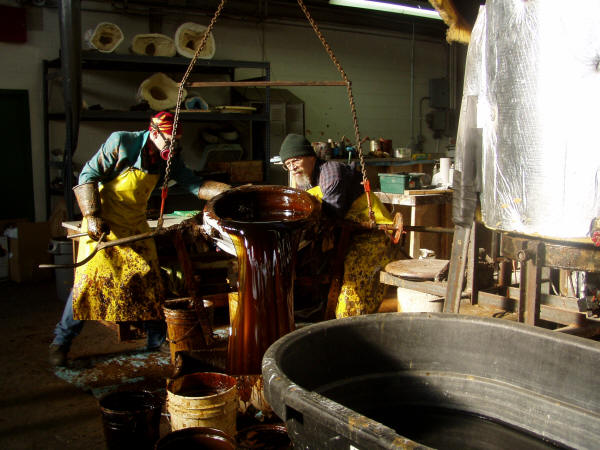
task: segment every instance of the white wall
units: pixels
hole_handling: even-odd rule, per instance
[[[322,26],[322,31],[352,83],[362,137],[393,139],[393,147],[406,146],[419,129],[419,99],[428,95],[428,79],[446,77],[448,68],[448,46],[444,41],[416,40],[414,56],[414,75],[413,130],[411,130],[410,91],[410,58],[411,42],[409,36],[391,33],[377,33],[373,30],[360,31]],[[340,80],[340,76],[308,23],[289,24],[277,23],[257,24],[223,18],[215,26],[216,52],[214,59],[270,61],[272,80]],[[32,157],[36,220],[46,220],[44,172],[42,101],[42,59],[55,59],[59,54],[59,23],[56,9],[28,7],[28,43],[20,45],[0,43],[3,69],[0,73],[0,88],[29,90],[32,136]],[[347,93],[344,87],[297,87],[289,89],[306,103],[306,133],[310,140],[338,139],[343,135],[353,138],[354,134]],[[88,106],[99,102],[106,108],[136,104],[135,95],[140,82],[149,74],[120,74],[111,77],[106,73],[85,73],[83,97]],[[129,43],[135,34],[149,32],[147,17],[118,14],[108,11],[90,11],[109,8],[107,3],[82,2],[82,30],[93,29],[97,23],[104,21],[116,23],[125,33],[125,39],[115,53],[128,53]],[[81,128],[79,146],[74,157],[75,164],[81,164],[94,153],[110,131],[139,129],[139,123],[97,123],[83,122]],[[208,16],[169,15],[163,19],[163,33],[172,36],[179,25],[189,20],[208,25]],[[62,123],[52,123],[50,148],[62,148],[64,141],[64,128]],[[61,109],[62,95],[60,84],[56,83],[50,93],[51,106],[56,112]],[[427,127],[423,125],[425,137],[424,151],[433,152],[437,147]],[[438,148],[443,151],[447,142],[443,140]]]

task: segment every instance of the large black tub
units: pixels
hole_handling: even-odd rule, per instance
[[[449,314],[415,313],[387,313],[323,322],[300,329],[280,338],[266,352],[262,364],[266,396],[276,414],[286,422],[288,432],[296,448],[333,449],[360,449],[418,447],[455,448],[541,448],[554,447],[599,448],[600,437],[600,343],[508,321]]]

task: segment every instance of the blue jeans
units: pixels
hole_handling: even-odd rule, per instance
[[[52,344],[70,347],[72,341],[81,331],[84,325],[85,321],[81,320],[77,320],[73,318],[73,297],[71,291],[65,305],[61,319],[57,324],[54,330],[55,337]],[[147,334],[147,349],[157,349],[165,341],[166,335],[166,325],[164,321],[158,320],[154,321],[144,321],[144,328]]]

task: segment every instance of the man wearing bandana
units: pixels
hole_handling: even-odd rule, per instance
[[[177,135],[173,136],[174,116],[168,112],[160,112],[151,118],[148,130],[133,132],[121,131],[112,133],[98,151],[84,166],[79,177],[79,184],[73,188],[83,217],[82,228],[89,235],[79,241],[78,261],[84,260],[94,249],[102,235],[106,242],[150,231],[146,217],[147,202],[156,185],[163,180],[171,146],[175,151],[171,157],[169,177],[197,197],[206,200],[230,187],[226,184],[204,180],[186,167],[177,151],[182,128],[177,128]],[[157,350],[164,341],[166,332],[162,312],[164,294],[154,239],[145,239],[125,246],[109,247],[95,255],[90,261],[76,269],[73,289],[68,299],[61,319],[54,331],[55,337],[51,345],[49,358],[52,365],[65,365],[73,338],[80,333],[85,320],[100,320],[112,322],[133,321],[144,321],[147,337],[147,350]]]

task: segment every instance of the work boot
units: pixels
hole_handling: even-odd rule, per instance
[[[149,352],[158,352],[168,354],[170,353],[170,347],[169,342],[165,341],[158,346],[149,347],[147,345],[142,349]]]
[[[146,352],[159,352],[165,354],[170,354],[170,346],[168,342],[167,341],[163,341],[159,346],[156,346],[150,347],[147,345],[141,348],[140,350]]]
[[[63,345],[55,344],[51,344],[49,347],[49,362],[51,366],[65,366],[67,362],[67,355],[69,350],[69,346],[64,344]]]
[[[160,345],[159,350],[159,352],[165,354],[169,354],[170,356],[170,346],[169,342],[165,341]]]

